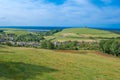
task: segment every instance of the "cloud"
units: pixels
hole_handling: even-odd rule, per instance
[[[87,25],[102,24],[110,24],[108,23],[119,24],[120,22],[120,17],[119,15],[120,11],[120,7],[109,6],[105,6],[99,7],[95,4],[90,1],[92,0],[67,0],[58,5],[52,1],[53,2],[42,0],[0,0],[0,17],[6,17],[3,19],[4,18],[0,18],[0,25],[32,25],[49,26],[76,26]],[[111,3],[112,0],[101,0],[105,3]]]
[[[52,4],[59,5],[64,4],[64,2],[68,1],[66,0],[44,0],[44,2],[49,3],[54,3]]]

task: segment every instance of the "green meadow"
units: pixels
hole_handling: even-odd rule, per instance
[[[37,49],[33,48],[17,47],[0,46],[0,80],[120,80],[120,59],[115,57],[103,54],[97,51],[80,50],[76,51],[68,50],[55,50]]]
[[[18,35],[23,35],[28,34],[33,32],[29,32],[25,30],[19,29],[12,29],[8,28],[4,29],[3,27],[3,29],[1,28],[0,30],[5,30],[3,31],[7,34],[14,34],[20,36]]]
[[[47,36],[46,39],[53,39],[55,41],[69,41],[67,40],[76,41],[76,40],[79,41],[87,41],[85,42],[94,41],[100,41],[102,39],[106,39],[120,37],[120,35],[113,32],[102,30],[93,29],[87,28],[67,28],[69,29],[65,29],[57,33],[52,36]]]

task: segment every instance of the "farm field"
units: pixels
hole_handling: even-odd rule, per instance
[[[53,39],[53,41],[69,41],[67,40],[76,41],[87,41],[85,42],[94,41],[100,41],[102,39],[106,39],[120,37],[120,35],[109,31],[101,30],[86,28],[68,28],[70,29],[65,29],[60,32],[56,33],[52,36],[47,36],[46,39]]]
[[[103,39],[108,39],[120,37],[120,34],[115,33],[113,32],[102,30],[87,28],[67,28],[69,29],[64,29],[61,31],[56,33],[49,36],[45,36],[43,37],[47,40],[52,40],[53,42],[56,41],[62,41],[60,42],[65,41],[76,41],[83,42],[81,41],[88,42],[97,42]],[[33,34],[37,35],[35,34],[37,33],[33,32],[20,29],[11,29],[7,28],[9,29],[6,29],[2,28],[4,29],[1,28],[0,30],[5,30],[3,31],[7,34],[14,34],[18,36],[23,35],[29,34]],[[0,34],[1,36],[1,32]]]
[[[109,56],[101,53],[100,55],[98,51],[78,50],[80,51],[66,50],[55,50],[37,49],[33,48],[17,47],[0,46],[0,80],[120,80],[120,59],[115,57]]]
[[[8,28],[4,29],[3,27],[3,29],[1,28],[0,30],[5,30],[3,31],[7,34],[14,34],[19,36],[20,35],[24,35],[27,34],[32,33],[34,32],[29,32],[25,30],[21,29],[12,29]]]

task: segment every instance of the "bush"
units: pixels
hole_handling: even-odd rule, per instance
[[[116,56],[120,56],[120,40],[116,39],[111,39],[113,40],[104,40],[100,41],[100,50],[101,50],[105,53],[111,54]]]
[[[54,44],[52,42],[45,40],[46,41],[42,41],[40,45],[41,48],[48,49],[54,49]]]

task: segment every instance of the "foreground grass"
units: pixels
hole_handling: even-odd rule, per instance
[[[96,54],[93,54],[96,52],[87,51],[69,52],[65,52],[46,50],[42,49],[26,48],[8,47],[0,46],[0,80],[120,80],[120,59],[118,58],[104,56]]]

